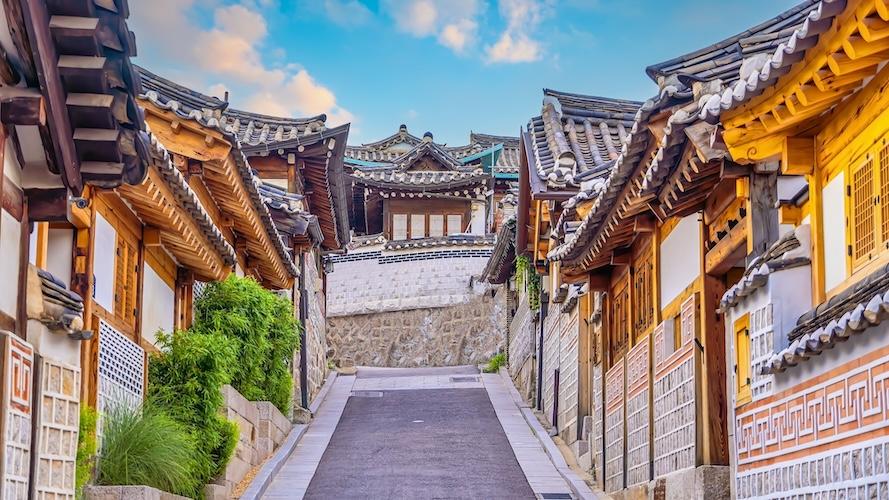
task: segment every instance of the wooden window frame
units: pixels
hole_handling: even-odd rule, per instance
[[[860,271],[868,269],[877,261],[885,260],[889,249],[889,133],[885,135],[847,165],[845,173],[846,182],[847,258],[847,274],[851,277]],[[864,169],[869,169],[871,173],[858,177]]]
[[[606,332],[605,345],[603,351],[607,363],[606,370],[615,364],[627,351],[629,346],[631,322],[630,311],[631,289],[629,273],[625,273],[613,283],[609,292],[608,308],[609,320],[609,326]]]

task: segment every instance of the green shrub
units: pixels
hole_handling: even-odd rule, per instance
[[[532,311],[538,311],[540,307],[541,279],[531,265],[530,259],[523,255],[516,258],[516,286],[523,289],[527,294],[529,302],[529,306]]]
[[[195,305],[195,318],[192,331],[208,334],[218,334],[235,341],[238,354],[238,362],[231,365],[231,384],[247,399],[253,401],[271,401],[283,414],[288,414],[290,410],[293,382],[291,371],[293,352],[299,348],[299,323],[295,318],[291,302],[261,287],[255,280],[231,275],[227,280],[210,284]]]
[[[506,365],[506,355],[503,353],[498,353],[490,359],[483,371],[486,373],[495,373],[499,372],[500,368]]]
[[[97,412],[92,408],[84,404],[80,406],[79,428],[76,458],[75,481],[75,489],[77,497],[81,498],[83,486],[87,484],[91,478],[97,450],[96,432],[97,416]]]
[[[170,417],[149,405],[134,409],[122,405],[110,409],[102,415],[102,451],[98,458],[98,474],[96,482],[101,485],[145,485],[176,494],[198,497],[202,494],[203,479],[195,475],[195,441],[183,426]]]
[[[238,433],[236,424],[229,421],[220,413],[224,400],[220,388],[231,381],[231,368],[240,362],[236,342],[221,335],[186,331],[171,335],[159,332],[156,340],[161,352],[152,355],[149,364],[149,376],[148,397],[153,404],[167,413],[187,430],[196,442],[194,461],[195,474],[204,484],[209,482],[223,471],[236,446]]]

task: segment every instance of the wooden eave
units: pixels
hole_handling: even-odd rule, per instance
[[[144,224],[159,231],[161,243],[180,265],[191,270],[202,280],[212,281],[225,279],[231,273],[231,267],[226,264],[223,256],[217,252],[190,213],[181,205],[154,165],[149,167],[145,181],[138,185],[123,185],[117,189],[117,193],[127,202]]]
[[[225,215],[231,218],[236,238],[245,238],[246,244],[248,269],[258,269],[263,281],[276,288],[292,288],[293,281],[286,264],[277,250],[270,234],[266,229],[258,210],[251,201],[250,195],[239,171],[239,167],[231,154],[223,160],[205,162],[202,177],[214,200]],[[239,243],[236,239],[236,248]]]
[[[883,62],[889,59],[889,8],[883,0],[867,0],[848,7],[834,19],[830,28],[819,36],[816,45],[807,50],[803,59],[795,63],[787,74],[779,78],[761,94],[734,109],[723,111],[721,119],[725,129],[723,137],[734,160],[743,163],[764,159],[765,155],[780,156],[782,139],[786,136],[794,136],[810,128],[839,103],[860,89],[863,83],[873,76]]]
[[[151,129],[152,134],[159,138],[166,148],[172,152],[200,161],[219,161],[227,157],[232,149],[231,144],[221,131],[207,128],[194,120],[181,118],[171,111],[159,108],[147,99],[140,99],[140,104],[146,112],[146,121]]]

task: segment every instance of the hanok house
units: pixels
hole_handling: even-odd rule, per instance
[[[81,372],[86,380],[95,380],[96,373],[82,363],[97,346],[91,320],[96,313],[92,298],[90,239],[97,194],[114,188],[129,189],[147,182],[166,183],[136,102],[140,82],[128,59],[136,53],[134,38],[127,28],[128,9],[125,1],[36,1],[3,3],[4,27],[0,73],[0,154],[2,158],[0,228],[0,385],[0,498],[17,499],[37,497],[74,498],[74,474],[79,413],[82,397]],[[115,303],[121,312],[134,305],[127,296],[109,300],[109,311]]]
[[[583,210],[594,200],[617,159],[629,133],[639,102],[574,94],[545,89],[541,114],[531,119],[523,132],[516,234],[516,254],[527,257],[530,265],[526,273],[537,273],[543,277],[539,298],[527,285],[530,278],[527,274],[516,277],[516,311],[510,330],[509,369],[515,381],[534,402],[547,421],[578,456],[586,454],[587,439],[583,431],[584,418],[594,413],[593,403],[591,360],[593,356],[591,310],[593,298],[584,283],[569,283],[561,280],[557,264],[550,266],[545,256],[555,243],[552,237],[559,227],[566,224],[567,214]]]
[[[814,493],[827,497],[888,498],[889,415],[883,382],[889,366],[889,343],[885,321],[889,316],[889,210],[885,201],[889,198],[889,90],[889,45],[889,11],[883,2],[855,1],[821,1],[804,6],[805,21],[781,33],[778,46],[757,58],[747,58],[736,73],[736,82],[708,99],[700,115],[710,123],[721,123],[722,137],[733,159],[750,172],[760,172],[778,184],[739,186],[752,199],[766,199],[777,207],[766,219],[751,219],[753,227],[764,227],[762,237],[752,243],[764,247],[755,260],[748,260],[741,279],[721,297],[731,352],[729,386],[730,395],[734,492],[738,498],[773,497]],[[796,179],[795,189],[782,192],[782,179]]]
[[[787,47],[785,36],[800,27],[805,30],[816,3],[806,2],[736,36],[700,50],[647,68],[647,73],[659,84],[659,94],[641,105],[620,155],[594,201],[569,213],[554,235],[557,245],[546,254],[549,261],[558,265],[562,280],[581,282],[601,294],[601,309],[594,311],[596,354],[593,364],[593,391],[596,407],[592,420],[590,440],[594,475],[607,493],[644,491],[667,498],[729,498],[731,453],[727,377],[736,368],[727,349],[725,331],[731,320],[720,312],[720,297],[743,277],[745,264],[771,262],[775,253],[805,246],[805,230],[793,231],[776,247],[771,246],[782,228],[775,205],[796,207],[804,198],[800,177],[777,177],[773,169],[744,167],[732,162],[716,122],[702,119],[725,89],[744,87],[750,80],[738,71],[744,57],[760,60]],[[789,219],[782,219],[784,231],[794,228]],[[763,485],[784,480],[762,477]],[[794,307],[786,295],[785,307]]]
[[[393,135],[376,142],[346,148],[346,165],[351,170],[352,218],[356,234],[344,255],[330,256],[334,271],[329,277],[328,339],[337,362],[379,366],[423,366],[469,364],[485,361],[503,347],[505,295],[478,280],[493,246],[494,221],[503,218],[496,214],[498,207],[510,207],[509,184],[516,177],[517,139],[473,134],[468,145],[454,147],[434,142],[431,132],[417,138],[403,125]]]
[[[218,227],[224,240],[234,248],[236,273],[254,277],[267,288],[287,293],[304,328],[302,348],[294,361],[295,376],[299,381],[295,400],[305,407],[320,388],[327,374],[325,322],[325,274],[320,253],[340,249],[349,239],[348,200],[344,190],[343,157],[349,126],[326,128],[324,115],[302,119],[272,117],[229,108],[226,101],[199,93],[140,68],[144,89],[140,101],[152,130],[173,153],[174,162]],[[179,272],[174,289],[181,289],[188,305],[208,277]],[[177,320],[183,325],[190,324],[190,307],[179,309]]]

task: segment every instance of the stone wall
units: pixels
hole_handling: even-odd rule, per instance
[[[334,359],[338,362],[348,361],[361,366],[417,367],[430,366],[450,366],[485,362],[500,350],[505,349],[505,291],[498,291],[493,298],[490,293],[479,294],[467,303],[445,307],[403,310],[372,314],[329,317],[327,332]]]
[[[238,425],[239,437],[235,451],[224,473],[215,482],[207,487],[206,497],[211,500],[220,500],[230,498],[234,486],[238,484],[254,466],[261,464],[284,441],[292,426],[291,422],[272,404],[264,401],[250,402],[231,386],[227,385],[222,388],[224,400],[223,414]]]
[[[307,359],[308,397],[310,402],[316,396],[324,382],[328,373],[327,358],[328,345],[326,330],[326,299],[323,288],[323,282],[316,264],[317,260],[313,250],[306,259],[305,272],[305,281],[307,305],[307,317],[304,325]],[[293,366],[295,371],[294,398],[295,403],[300,403],[299,352],[296,352]]]
[[[472,277],[480,275],[491,253],[491,246],[444,246],[395,250],[385,250],[380,244],[351,252],[346,255],[330,257],[334,269],[328,276],[328,317],[350,316],[382,312],[442,307],[467,303],[477,294],[470,284]]]
[[[536,370],[534,355],[537,326],[537,313],[531,310],[525,293],[521,293],[518,298],[516,310],[511,323],[509,331],[508,370],[516,386],[523,398],[530,401],[535,394]]]

